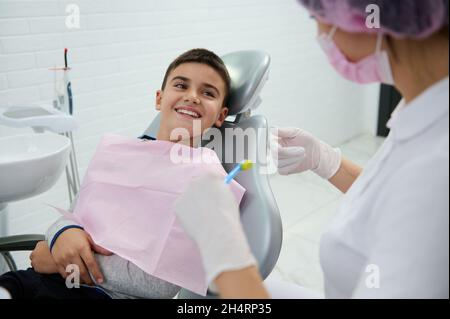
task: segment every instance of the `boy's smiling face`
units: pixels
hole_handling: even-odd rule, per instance
[[[208,65],[194,62],[192,63],[183,63],[171,71],[169,75],[164,90],[157,90],[156,103],[156,109],[161,112],[161,117],[160,128],[157,138],[159,140],[170,140],[170,135],[173,130],[182,128],[189,132],[190,144],[192,144],[194,139],[199,137],[199,134],[215,125],[220,128],[228,113],[228,109],[223,104],[226,92],[226,86],[224,81],[218,73]],[[194,133],[194,121],[201,125],[201,131]]]

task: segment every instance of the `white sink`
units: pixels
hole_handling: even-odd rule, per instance
[[[57,181],[63,172],[69,157],[71,146],[70,141],[67,137],[53,133],[43,133],[41,134],[34,134],[0,137],[0,203],[6,203],[24,199],[38,195],[50,189]]]

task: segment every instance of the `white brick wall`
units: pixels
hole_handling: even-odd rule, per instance
[[[80,172],[84,172],[101,135],[107,132],[115,132],[133,137],[143,132],[156,114],[154,107],[154,96],[161,83],[166,67],[178,54],[195,47],[206,47],[221,55],[232,51],[246,49],[260,49],[269,52],[272,57],[271,75],[262,96],[264,101],[258,113],[265,114],[273,125],[286,125],[303,127],[332,144],[339,144],[365,131],[373,132],[375,125],[376,87],[366,88],[354,85],[339,78],[327,63],[315,40],[315,24],[294,0],[230,0],[226,1],[206,0],[46,0],[0,0],[0,105],[50,102],[53,96],[53,74],[47,68],[63,65],[63,48],[68,47],[76,116],[81,127],[74,135],[78,154]],[[10,204],[9,223],[10,234],[43,232],[57,216],[44,202],[67,207],[68,199],[64,175],[55,187],[41,196]],[[65,25],[66,4],[77,3],[81,13],[81,28],[68,30]],[[31,131],[0,127],[0,137]],[[24,257],[19,263],[23,268],[27,265]]]

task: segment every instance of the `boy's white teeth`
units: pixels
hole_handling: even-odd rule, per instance
[[[177,112],[180,113],[184,114],[197,118],[199,118],[199,114],[198,114],[195,112],[190,111],[183,109],[178,109]]]

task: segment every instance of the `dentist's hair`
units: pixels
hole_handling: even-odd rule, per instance
[[[161,89],[164,90],[166,85],[167,80],[170,73],[176,68],[182,64],[187,63],[198,63],[207,65],[214,69],[219,75],[223,80],[225,84],[225,90],[224,95],[223,106],[226,106],[230,92],[231,82],[230,76],[226,67],[224,63],[221,58],[214,53],[208,50],[200,48],[196,48],[188,51],[182,54],[173,61],[169,66],[165,74]]]

